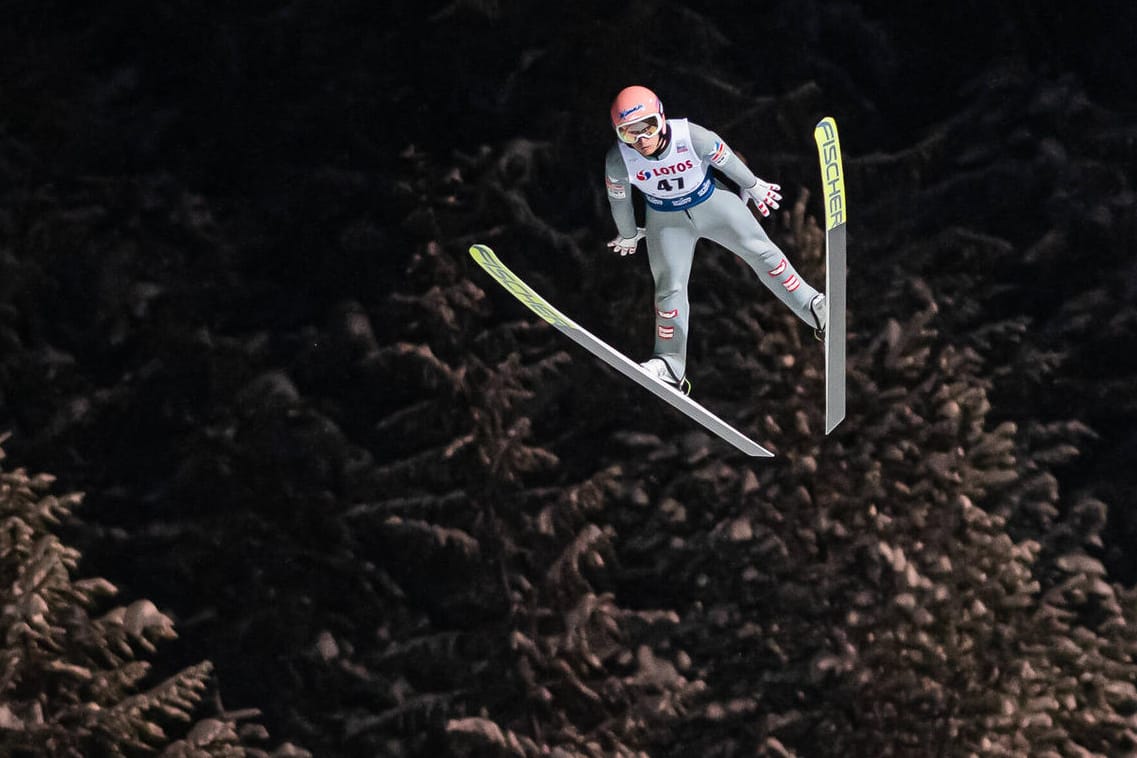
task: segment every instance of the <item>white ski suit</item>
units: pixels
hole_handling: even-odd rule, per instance
[[[608,151],[606,159],[606,185],[611,211],[620,236],[628,240],[637,234],[631,187],[643,192],[646,207],[645,226],[648,257],[655,284],[656,326],[654,355],[664,359],[677,379],[685,376],[689,319],[688,283],[696,242],[702,237],[716,242],[742,258],[770,290],[806,324],[814,325],[809,303],[819,292],[802,279],[739,196],[725,189],[712,175],[715,168],[741,187],[752,187],[759,180],[716,133],[683,119],[667,119],[669,141],[661,153],[649,158],[618,142]]]

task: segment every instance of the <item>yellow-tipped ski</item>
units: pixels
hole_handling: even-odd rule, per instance
[[[540,317],[622,374],[633,380],[722,439],[748,455],[758,457],[772,457],[773,453],[761,446],[673,387],[653,377],[637,364],[571,320],[546,301],[505,266],[488,246],[476,243],[468,249],[472,258],[508,291]]]
[[[846,279],[847,272],[846,231],[848,211],[841,151],[836,121],[827,116],[816,125],[814,135],[818,150],[823,191],[826,234],[826,297],[828,308],[828,322],[825,334],[826,419],[825,434],[831,433],[846,415]]]

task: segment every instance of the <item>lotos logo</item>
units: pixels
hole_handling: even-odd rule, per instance
[[[635,174],[638,181],[645,181],[654,176],[669,176],[681,173],[693,168],[694,164],[692,160],[688,159],[671,165],[653,169],[642,169]]]
[[[619,112],[619,119],[622,120],[631,114],[643,109],[644,106],[641,103],[633,107]]]

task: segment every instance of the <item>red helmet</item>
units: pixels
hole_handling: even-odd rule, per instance
[[[610,112],[611,121],[620,140],[627,143],[634,143],[641,139],[653,137],[664,128],[665,120],[662,106],[656,94],[645,87],[636,85],[625,88],[616,97],[612,104]]]

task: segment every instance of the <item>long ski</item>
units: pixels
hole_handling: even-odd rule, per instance
[[[831,433],[846,416],[846,238],[847,208],[841,152],[837,126],[833,118],[827,116],[816,125],[814,133],[820,160],[826,224],[826,295],[828,307],[828,322],[824,337],[826,398],[825,435]]]
[[[508,291],[540,317],[613,368],[642,386],[722,439],[748,455],[756,457],[774,457],[772,453],[681,392],[651,376],[636,363],[574,322],[546,301],[505,266],[488,246],[476,243],[468,250],[474,260]]]

